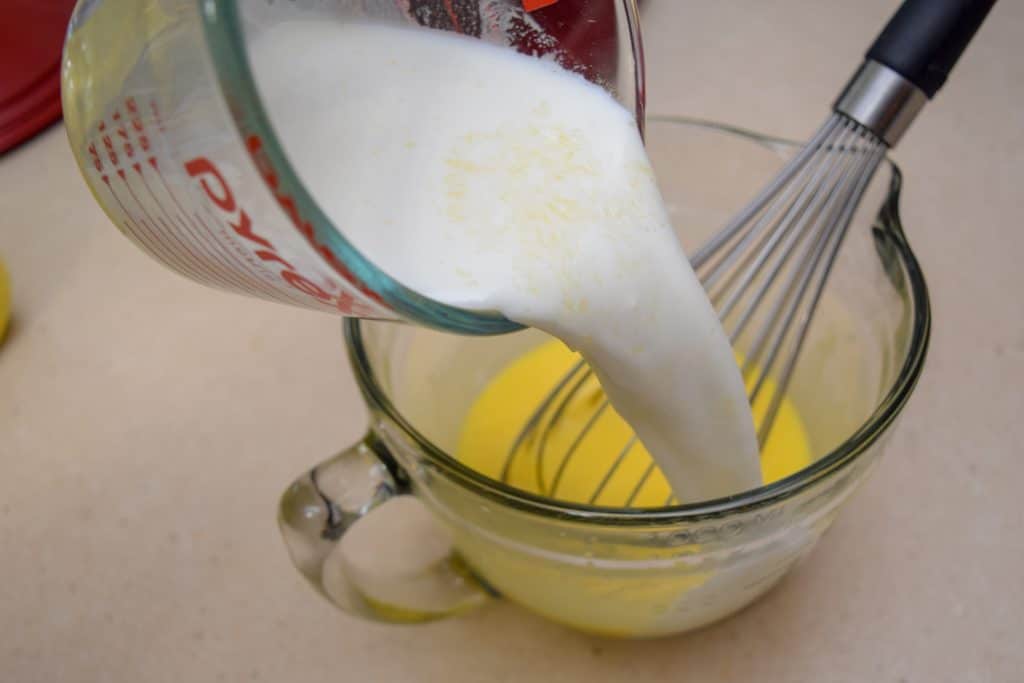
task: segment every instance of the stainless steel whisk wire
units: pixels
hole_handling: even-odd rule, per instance
[[[752,407],[761,399],[769,377],[776,381],[756,435],[762,447],[771,431],[830,274],[857,208],[886,151],[896,144],[925,103],[939,88],[992,6],[995,0],[907,0],[884,28],[833,106],[833,113],[806,144],[752,200],[691,257],[691,263],[720,318],[732,346],[744,350],[741,369]],[[610,405],[593,378],[593,372],[581,359],[560,378],[529,417],[509,448],[500,477],[507,482],[517,456],[533,454],[537,491],[555,498],[570,463]],[[551,434],[572,404],[587,392],[596,405],[561,457],[550,483],[544,480]],[[629,436],[586,502],[595,505],[638,441],[636,434]],[[657,468],[651,460],[621,505],[631,506]],[[663,504],[670,505],[676,499],[670,494]]]

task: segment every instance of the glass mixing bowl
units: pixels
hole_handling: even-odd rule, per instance
[[[763,594],[810,551],[877,459],[923,368],[931,315],[925,282],[899,222],[900,171],[886,162],[875,177],[841,251],[788,392],[807,425],[816,459],[810,466],[775,483],[726,498],[678,506],[636,509],[569,504],[525,493],[470,470],[452,457],[463,419],[478,393],[505,364],[546,337],[530,330],[488,339],[456,336],[400,324],[351,320],[344,322],[349,355],[371,416],[368,434],[361,442],[317,466],[287,488],[280,505],[280,524],[294,564],[331,602],[348,611],[384,621],[414,622],[458,613],[499,595],[555,620],[586,631],[625,637],[657,636],[693,629],[733,613]],[[794,144],[721,125],[678,118],[649,118],[647,144],[667,203],[686,247],[691,250],[729,218],[793,152]]]

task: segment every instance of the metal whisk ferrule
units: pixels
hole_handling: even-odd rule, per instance
[[[890,147],[895,146],[928,100],[927,96],[921,89],[892,69],[878,62],[868,59],[863,62],[836,100],[833,109],[865,127]]]

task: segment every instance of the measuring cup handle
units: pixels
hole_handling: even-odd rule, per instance
[[[447,617],[476,608],[492,594],[473,577],[459,556],[453,552],[450,536],[411,493],[409,479],[379,437],[371,431],[359,442],[313,468],[290,485],[280,500],[278,522],[293,563],[315,588],[344,611],[381,622],[416,623]]]

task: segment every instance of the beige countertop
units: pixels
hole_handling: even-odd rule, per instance
[[[582,636],[500,602],[469,617],[417,627],[391,627],[360,621],[337,612],[305,585],[288,560],[274,523],[277,495],[293,476],[362,433],[364,414],[342,353],[336,319],[206,290],[162,269],[120,237],[90,198],[58,126],[0,160],[0,253],[14,276],[16,320],[0,356],[0,675],[13,682],[315,680],[421,681],[560,680],[599,681],[973,682],[1024,680],[1024,399],[1023,212],[1024,208],[1024,3],[1006,0],[998,5],[947,87],[919,120],[896,154],[907,175],[902,214],[933,291],[934,336],[925,374],[881,464],[813,555],[768,596],[736,617],[691,635],[650,642],[608,641]],[[692,2],[652,0],[645,16],[652,112],[692,114],[797,137],[811,132],[894,2]]]

